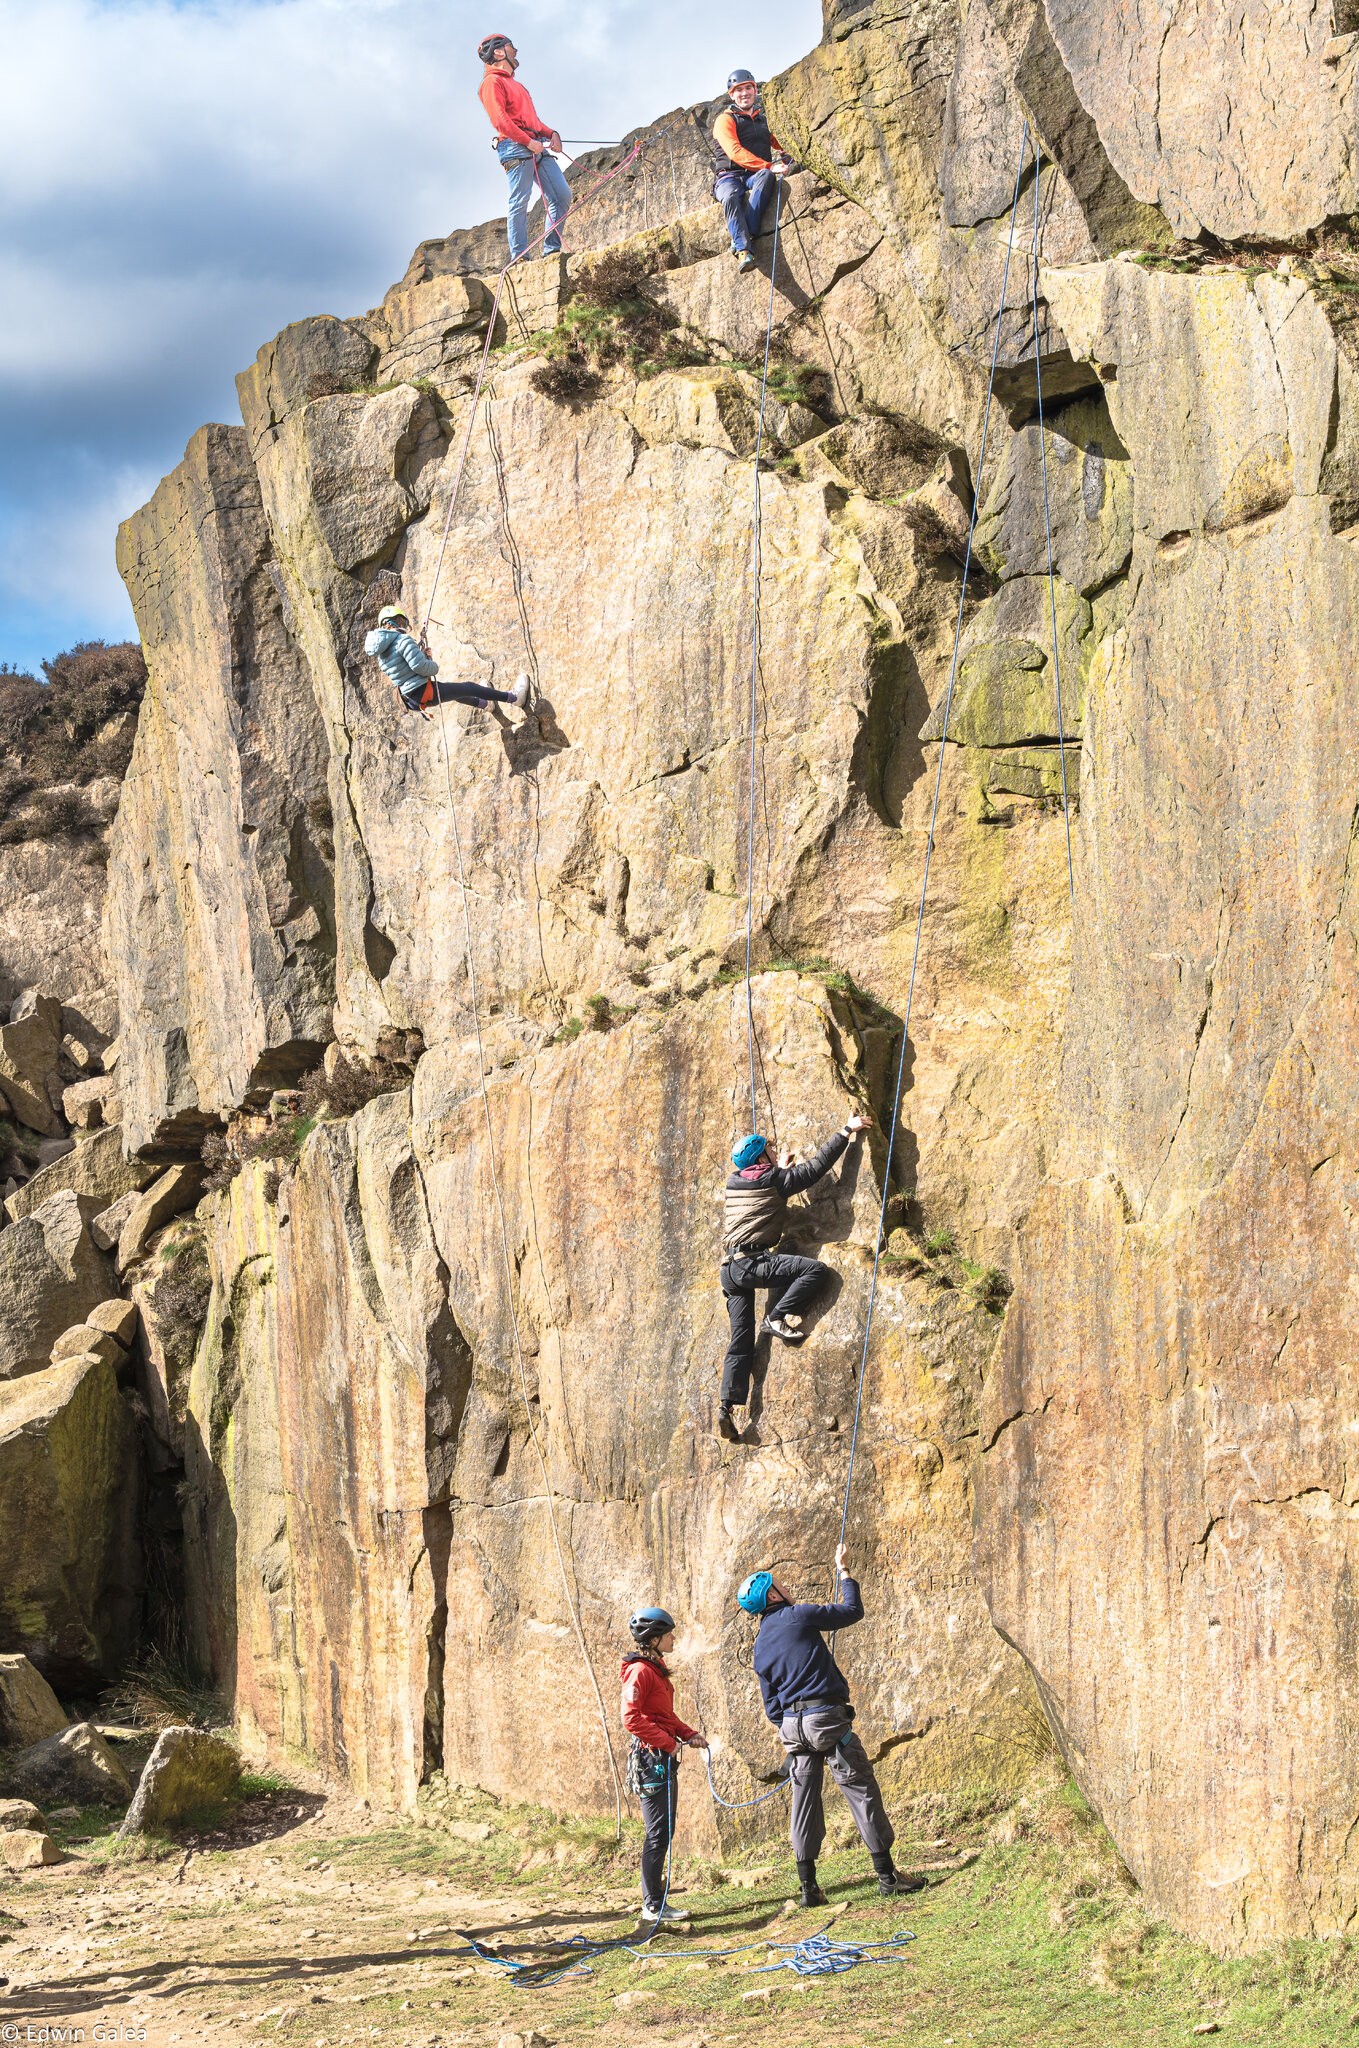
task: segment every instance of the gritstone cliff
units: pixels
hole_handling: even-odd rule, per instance
[[[1023,1772],[1036,1688],[1057,1740],[1155,1909],[1219,1946],[1346,1928],[1359,1904],[1355,1311],[1356,658],[1355,37],[1272,0],[1210,17],[1112,0],[828,0],[822,45],[768,89],[773,124],[804,165],[786,191],[764,472],[754,1001],[768,1126],[803,1149],[858,1103],[889,1103],[1023,122],[1045,152],[1024,174],[937,835],[851,1524],[873,1618],[841,1646],[889,1792]],[[522,264],[507,283],[442,581],[434,570],[504,242],[494,225],[426,243],[378,309],[288,327],[238,380],[243,425],[206,427],[118,543],[150,676],[112,841],[104,926],[120,1017],[118,1084],[131,1183],[104,1250],[141,1306],[150,1463],[178,1485],[192,1637],[258,1753],[307,1755],[383,1804],[408,1805],[429,1770],[516,1793],[610,1807],[609,1763],[575,1645],[530,1425],[545,1454],[572,1593],[609,1701],[620,1616],[658,1592],[685,1620],[685,1686],[739,1797],[775,1767],[732,1594],[758,1563],[814,1583],[833,1552],[886,1147],[879,1138],[815,1193],[796,1228],[839,1272],[807,1348],[771,1360],[753,1447],[711,1433],[725,1321],[716,1275],[722,1161],[747,1113],[743,984],[752,456],[769,279],[738,277],[710,199],[702,107],[643,130],[643,154],[573,224],[571,257]],[[438,729],[401,714],[361,640],[394,595],[424,613],[445,675],[540,685],[529,720],[458,710],[448,725],[514,1294],[506,1295]],[[1047,463],[1066,730],[1057,726],[1041,501]],[[1073,798],[1074,907],[1060,803],[1063,753]],[[1029,257],[1038,202],[1037,350]]]

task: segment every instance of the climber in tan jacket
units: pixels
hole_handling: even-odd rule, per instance
[[[734,1170],[725,1183],[722,1285],[728,1308],[731,1335],[721,1383],[718,1430],[725,1440],[738,1441],[741,1434],[732,1411],[748,1402],[756,1341],[755,1294],[762,1287],[773,1293],[761,1328],[790,1346],[802,1342],[801,1313],[832,1273],[822,1261],[779,1251],[789,1197],[817,1183],[831,1168],[859,1133],[872,1125],[870,1116],[854,1115],[806,1161],[798,1163],[791,1152],[784,1152],[776,1164],[770,1159],[764,1137],[755,1133],[741,1140],[731,1153]]]

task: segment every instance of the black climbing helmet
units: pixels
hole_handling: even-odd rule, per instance
[[[676,1623],[667,1610],[659,1607],[645,1607],[634,1612],[628,1622],[629,1632],[639,1647],[646,1647],[667,1633],[674,1631]]]
[[[479,60],[486,64],[494,62],[500,55],[505,47],[514,45],[511,36],[497,33],[484,38],[478,46],[477,53]]]
[[[753,74],[748,69],[738,68],[729,75],[726,88],[729,94],[733,87],[739,84],[758,84]]]

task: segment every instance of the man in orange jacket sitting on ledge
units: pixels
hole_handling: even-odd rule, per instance
[[[527,89],[517,83],[518,53],[510,37],[493,33],[478,46],[478,55],[486,67],[478,94],[496,135],[494,148],[510,180],[507,219],[510,262],[518,262],[528,248],[527,212],[535,181],[542,193],[549,226],[541,252],[546,256],[562,253],[561,230],[571,204],[571,189],[550,151],[561,148],[560,133],[543,125]]]
[[[749,70],[734,70],[726,83],[731,106],[718,117],[713,130],[715,175],[714,195],[724,206],[733,250],[739,269],[746,272],[756,266],[750,243],[758,234],[769,196],[786,168],[786,158],[760,106],[757,84]]]

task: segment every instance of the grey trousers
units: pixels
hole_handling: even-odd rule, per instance
[[[792,1848],[796,1860],[815,1860],[822,1848],[826,1833],[823,1797],[824,1766],[829,1761],[832,1777],[846,1798],[860,1836],[871,1855],[889,1852],[895,1837],[870,1760],[854,1730],[847,1708],[816,1708],[783,1717],[780,1734],[790,1759]]]

